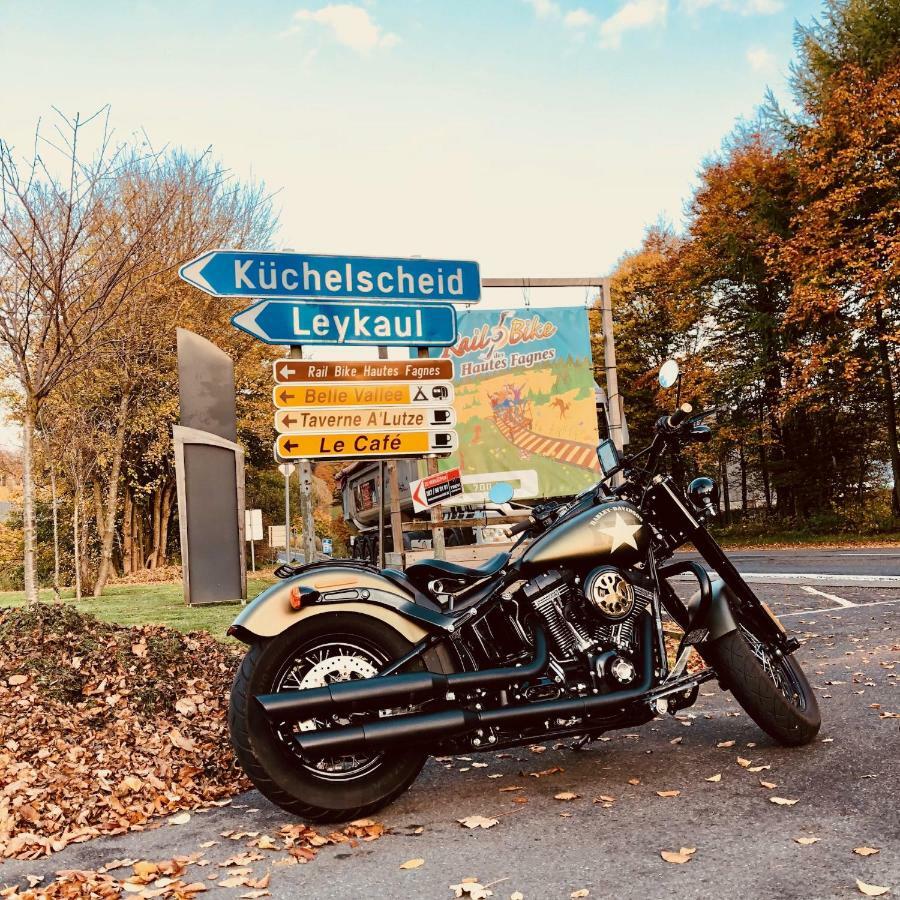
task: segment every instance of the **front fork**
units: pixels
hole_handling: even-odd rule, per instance
[[[691,536],[691,540],[697,550],[710,567],[717,573],[728,588],[737,605],[734,612],[738,619],[744,621],[756,636],[785,655],[792,653],[799,647],[799,642],[796,638],[788,636],[782,624],[765,603],[760,600],[727,556],[724,550],[702,524],[698,524]]]

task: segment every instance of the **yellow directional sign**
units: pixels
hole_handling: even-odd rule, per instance
[[[276,458],[284,459],[340,459],[374,457],[390,457],[436,455],[445,455],[457,449],[458,441],[455,431],[434,432],[430,431],[398,432],[358,431],[360,432],[305,434],[280,434],[275,443]]]
[[[412,406],[416,407],[447,406],[452,404],[454,397],[453,385],[448,382],[413,382],[400,384],[360,384],[276,385],[273,389],[273,400],[277,408],[325,407]]]
[[[276,410],[274,418],[276,430],[281,433],[300,433],[334,431],[364,431],[368,429],[380,431],[403,431],[446,430],[456,425],[455,411],[450,407],[400,406],[345,408],[288,408]]]

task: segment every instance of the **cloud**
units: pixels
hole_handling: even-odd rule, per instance
[[[595,21],[595,16],[583,8],[577,8],[566,13],[563,19],[563,24],[567,27],[576,29],[591,26]]]
[[[603,21],[600,27],[600,41],[602,46],[614,48],[620,46],[622,34],[626,31],[651,27],[665,23],[668,10],[668,0],[628,0],[614,15]]]
[[[695,14],[707,8],[717,8],[725,11],[738,13],[743,16],[762,15],[770,15],[781,11],[784,7],[784,0],[682,0],[682,6],[688,13]]]
[[[540,19],[558,18],[561,14],[561,9],[558,3],[553,0],[523,0],[527,5],[531,6],[536,16]]]
[[[773,73],[776,69],[776,61],[774,56],[771,51],[763,47],[755,46],[748,48],[745,55],[748,63],[754,71],[764,73]]]
[[[385,31],[373,21],[368,11],[361,6],[347,3],[325,5],[317,10],[301,9],[296,11],[293,16],[293,24],[285,34],[294,34],[307,22],[315,23],[331,31],[333,38],[340,44],[360,53],[368,53],[379,48],[388,48],[397,44],[400,39],[396,34]]]

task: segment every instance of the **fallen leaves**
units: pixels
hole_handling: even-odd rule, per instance
[[[818,842],[820,838],[814,837],[809,837],[803,836],[801,837],[794,838],[795,842],[803,846],[811,845]]]
[[[877,848],[875,848],[864,846],[853,848],[853,852],[859,856],[866,857],[877,854],[881,851]]]
[[[768,790],[776,789],[777,783],[772,782],[761,779],[759,779],[759,785]]]
[[[781,806],[792,806],[798,803],[800,801],[797,799],[790,799],[774,796],[769,798],[771,803]]]
[[[665,790],[663,791],[657,791],[656,793],[659,797],[664,798],[672,798],[680,796],[681,792],[680,790]]]
[[[170,817],[167,821],[169,825],[176,826],[186,824],[190,821],[191,817],[190,813],[185,812]]]
[[[570,791],[564,791],[554,795],[554,799],[561,801],[570,801],[575,800],[580,798],[580,795],[574,792]]]
[[[725,741],[717,742],[716,747],[719,748],[732,748],[735,744],[735,740],[729,740]]]
[[[753,760],[748,759],[738,756],[736,760],[738,765],[744,768],[749,768]]]
[[[484,900],[489,897],[493,896],[493,891],[483,885],[476,878],[465,878],[458,884],[449,886],[453,890],[456,898],[468,898],[468,900]]]
[[[499,819],[480,815],[471,815],[457,821],[464,827],[470,829],[482,828],[483,829],[488,829],[499,824]]]
[[[399,867],[402,870],[411,870],[419,868],[424,865],[425,860],[422,858],[414,858],[401,863]]]
[[[0,792],[0,853],[7,858],[36,859],[101,834],[121,834],[162,815],[175,825],[188,811],[233,795],[249,786],[233,762],[227,735],[226,718],[229,686],[241,653],[204,633],[186,635],[160,626],[125,627],[100,622],[66,603],[0,610]],[[68,884],[88,883],[94,876],[70,875]],[[198,714],[184,717],[191,707]]]
[[[712,782],[716,783],[721,781],[722,775],[718,773],[711,776],[704,778],[708,782]]]
[[[872,897],[879,896],[888,893],[890,889],[889,887],[870,884],[864,882],[856,878],[856,885],[861,894]]]
[[[698,848],[683,847],[676,851],[661,850],[660,854],[663,860],[670,863],[679,865],[689,863]]]

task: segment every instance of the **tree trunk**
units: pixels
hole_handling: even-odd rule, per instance
[[[730,496],[730,489],[728,477],[728,454],[726,450],[722,456],[720,462],[721,481],[725,515],[725,522],[726,526],[730,526],[732,522]]]
[[[134,539],[133,535],[134,517],[134,507],[131,489],[127,486],[124,491],[124,501],[122,535],[122,545],[123,575],[130,575],[136,568],[134,557]]]
[[[743,442],[739,443],[739,458],[741,486],[741,506],[743,515],[746,519],[748,508],[747,469]]]
[[[125,394],[119,402],[118,419],[114,437],[109,476],[106,493],[105,504],[102,498],[99,483],[95,481],[95,497],[98,508],[98,528],[100,532],[101,551],[97,574],[94,585],[93,594],[96,598],[101,596],[112,569],[112,560],[114,544],[117,503],[125,437],[127,428],[127,415],[130,402],[130,394]]]
[[[75,597],[76,601],[80,601],[82,589],[81,574],[80,527],[81,488],[80,483],[76,484],[73,508],[73,549],[74,565]]]
[[[55,467],[52,460],[49,460],[50,481],[51,487],[53,541],[54,557],[54,572],[53,587],[54,599],[61,602],[60,583],[60,559],[59,540],[58,517],[58,506]]]
[[[768,457],[762,432],[760,430],[760,445],[759,449],[760,459],[760,467],[763,485],[764,498],[767,514],[772,513],[772,503]]]
[[[875,305],[875,318],[880,365],[882,372],[886,425],[892,472],[894,482],[891,501],[892,516],[900,516],[900,444],[898,440],[897,407],[894,390],[889,348],[885,339],[883,315],[880,304]]]
[[[160,499],[158,513],[158,525],[154,525],[153,535],[154,543],[150,556],[150,568],[158,568],[164,566],[166,562],[166,555],[168,540],[168,529],[171,516],[174,488],[171,483],[165,482],[159,489]],[[156,507],[154,503],[154,515],[156,515]]]
[[[37,405],[33,397],[27,397],[23,418],[23,529],[24,549],[23,558],[25,599],[28,604],[38,603],[38,592],[35,555],[36,545],[34,503],[33,450]]]
[[[151,549],[146,561],[147,568],[152,569],[158,567],[158,553],[160,538],[163,486],[159,484],[153,492],[151,515]]]

